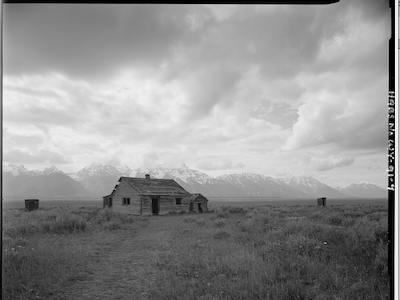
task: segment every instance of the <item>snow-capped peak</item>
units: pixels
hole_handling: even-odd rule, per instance
[[[58,169],[53,165],[54,166],[49,167],[51,168],[46,168],[41,172],[43,176],[44,175],[49,175],[53,173],[64,173]]]
[[[17,166],[19,165],[11,164],[11,163],[7,166],[3,166],[3,172],[10,172],[13,176],[26,175],[32,175],[36,176],[43,175],[48,175],[54,173],[63,173],[61,170],[57,169],[54,165],[48,168],[45,168],[43,171],[39,170],[29,170],[22,165]]]
[[[179,179],[186,183],[194,182],[203,183],[213,179],[213,178],[206,174],[196,170],[191,169],[185,165],[181,168],[169,168],[161,167],[153,168],[140,168],[136,169],[136,177],[144,177],[145,174],[149,174],[154,177],[161,179],[167,177],[174,179]]]
[[[361,182],[363,183],[353,183],[344,187],[345,189],[348,188],[362,188],[366,189],[371,188],[376,186],[376,185],[369,183]]]
[[[89,177],[97,175],[102,176],[106,175],[125,176],[130,176],[130,175],[132,171],[129,167],[125,165],[119,168],[109,165],[105,165],[98,163],[93,163],[88,166],[85,167],[79,171],[76,175],[76,177],[81,178]]]
[[[304,177],[298,176],[300,177],[292,177],[288,184],[291,186],[296,186],[300,185],[309,187],[314,189],[318,187],[324,186],[326,185],[322,183],[312,177],[302,176]]]
[[[336,188],[341,192],[352,196],[359,197],[387,197],[387,190],[380,187],[374,184],[368,183],[360,183],[356,184],[354,183],[342,188]]]
[[[13,176],[16,176],[25,174],[29,173],[29,170],[24,167],[24,165],[18,165],[20,166],[11,163],[10,162],[8,166],[4,166],[3,164],[3,172],[7,172],[12,173]]]
[[[124,165],[116,169],[119,171],[125,176],[129,176],[127,177],[131,176],[132,170],[133,169],[131,169],[126,165]]]

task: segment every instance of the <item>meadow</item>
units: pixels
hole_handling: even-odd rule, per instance
[[[220,203],[210,213],[190,214],[186,213],[152,217],[140,217],[117,213],[94,206],[70,207],[42,207],[37,211],[28,212],[21,208],[3,210],[3,299],[244,299],[389,299],[388,252],[388,205],[350,204],[330,205],[326,207],[304,204],[225,205]]]

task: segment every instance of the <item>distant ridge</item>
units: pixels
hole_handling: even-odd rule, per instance
[[[354,183],[342,188],[338,187],[337,190],[345,194],[355,197],[373,198],[377,197],[380,198],[384,198],[388,197],[388,191],[377,186],[373,184],[367,183],[360,183],[356,184]]]
[[[283,182],[268,176],[261,175],[252,173],[245,173],[241,174],[237,174],[223,175],[218,177],[218,178],[226,181],[239,188],[244,194],[248,196],[261,197],[275,197],[298,198],[307,198],[309,195],[293,188],[289,186]]]
[[[292,177],[287,184],[297,190],[314,197],[322,197],[343,198],[349,198],[349,195],[344,194],[337,190],[311,177]]]
[[[121,168],[117,168],[113,166],[93,163],[92,164],[82,169],[76,174],[72,177],[81,184],[88,191],[92,194],[98,196],[104,196],[110,194],[116,184],[118,180],[121,176],[131,176],[132,171],[129,167],[125,166]]]
[[[16,166],[11,164],[4,168],[3,169],[3,196],[8,197],[24,196],[25,197],[39,197],[43,196],[47,197],[66,196],[84,196],[89,195],[89,192],[80,184],[54,166],[41,171],[36,170],[32,171],[27,170],[24,166]]]
[[[191,169],[185,165],[179,168],[169,168],[163,167],[131,169],[127,166],[117,167],[97,163],[93,163],[74,173],[65,174],[54,166],[41,170],[28,170],[22,165],[9,164],[3,167],[4,189],[2,193],[6,196],[44,196],[42,197],[77,195],[88,195],[100,198],[110,193],[121,176],[134,177],[144,177],[148,174],[155,178],[173,179],[189,192],[194,193],[201,193],[208,197],[229,197],[236,198],[240,197],[247,198],[255,197],[260,198],[297,198],[301,199],[323,197],[339,198],[364,197],[376,197],[383,198],[387,196],[387,192],[374,184],[352,184],[345,188],[339,188],[335,189],[311,177],[274,178],[269,176],[251,173],[235,174],[227,174],[216,177],[212,177],[197,170]]]

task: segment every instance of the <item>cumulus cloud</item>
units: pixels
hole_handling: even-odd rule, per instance
[[[198,166],[216,175],[225,170],[241,169],[247,172],[314,174],[321,173],[348,179],[342,170],[360,170],[370,158],[385,156],[387,144],[387,42],[390,32],[390,19],[388,5],[381,1],[353,0],[323,6],[219,5],[52,5],[4,4],[4,67],[3,88],[4,120],[7,130],[4,135],[4,153],[14,160],[19,156],[26,161],[44,161],[46,155],[54,160],[65,161],[83,167],[93,161],[134,166],[179,165],[185,162],[191,166]],[[385,165],[384,159],[379,158],[375,166]]]
[[[6,126],[3,131],[3,142],[7,144],[7,145],[11,147],[18,146],[30,147],[34,147],[40,144],[44,140],[45,136],[42,134],[37,132],[37,130],[30,130],[26,128],[18,133],[19,132],[14,132],[10,131]]]
[[[87,5],[81,4],[77,5],[61,4],[56,6],[36,4],[32,5],[4,5],[4,25],[6,29],[4,36],[4,48],[5,62],[4,69],[7,74],[23,74],[41,73],[54,70],[62,70],[72,77],[95,80],[109,78],[118,72],[121,67],[128,67],[136,64],[157,67],[170,53],[173,48],[187,32],[186,26],[182,26],[183,19],[191,7],[182,5]],[[196,38],[196,34],[191,34],[188,39]]]
[[[337,157],[319,158],[313,158],[315,157],[311,158],[311,163],[313,167],[316,171],[326,171],[335,168],[340,168],[344,167],[349,166],[353,163],[354,163],[355,159],[354,157],[350,157],[344,158]]]
[[[3,153],[3,158],[5,162],[14,163],[20,163],[33,164],[37,163],[58,164],[65,164],[72,163],[72,159],[60,153],[55,152],[43,149],[35,152],[31,151],[27,148],[15,147]]]
[[[212,159],[206,159],[201,161],[196,164],[197,168],[204,170],[221,170],[236,169],[240,169],[244,167],[244,164],[240,162],[235,163],[231,160],[229,159],[219,158],[216,158]]]
[[[186,92],[187,104],[184,108],[188,111],[187,118],[190,119],[198,118],[209,114],[213,107],[220,102],[229,100],[235,90],[235,86],[241,77],[241,73],[230,66],[222,66],[218,64],[194,74],[187,80],[183,80],[182,87]]]
[[[123,165],[123,161],[122,161],[121,157],[123,157],[124,151],[120,148],[110,148],[112,149],[108,150],[107,156],[108,157],[104,158],[103,163],[107,165],[112,165],[118,167]]]
[[[147,167],[155,167],[158,165],[160,165],[159,156],[155,151],[150,151],[152,152],[144,153],[142,156],[142,166]]]
[[[374,83],[370,83],[363,91],[357,92],[352,92],[345,89],[336,93],[326,90],[313,93],[315,94],[307,93],[305,97],[309,96],[309,99],[304,99],[304,103],[298,107],[298,112],[299,117],[297,121],[293,126],[293,134],[287,141],[283,149],[287,150],[304,149],[313,147],[330,146],[337,150],[352,149],[379,149],[383,150],[386,146],[387,140],[386,132],[387,122],[386,88],[384,79],[377,79]]]

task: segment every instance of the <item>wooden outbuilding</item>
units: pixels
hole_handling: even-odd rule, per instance
[[[103,197],[103,208],[107,207],[117,211],[140,215],[153,215],[166,214],[173,211],[188,211],[191,194],[184,189],[173,179],[151,179],[149,174],[144,178],[121,177],[111,194]]]
[[[326,200],[327,198],[325,197],[321,197],[323,198],[318,198],[317,201],[318,206],[324,206],[325,208],[326,204]]]
[[[208,212],[208,206],[207,208],[208,199],[201,194],[192,194],[190,198],[189,211],[192,212],[200,212],[200,213],[204,212]]]
[[[39,199],[25,199],[25,209],[27,209],[29,211],[35,210],[39,208]]]

